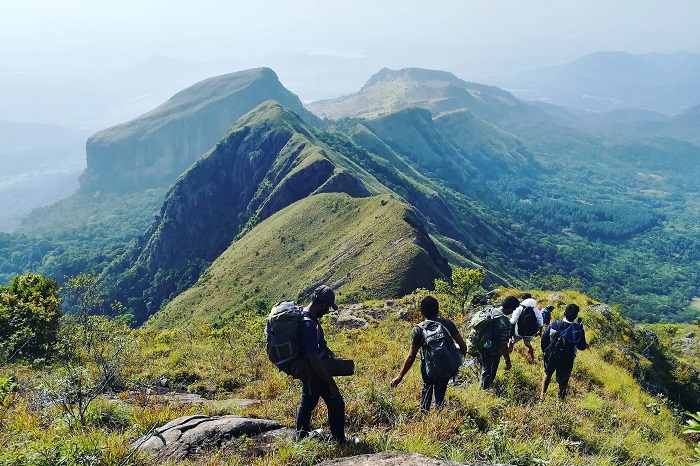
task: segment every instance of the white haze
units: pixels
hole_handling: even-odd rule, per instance
[[[243,1],[219,0],[3,0],[0,5],[0,120],[55,123],[97,130],[143,113],[184,87],[209,76],[261,66],[274,68],[283,84],[304,100],[330,98],[357,91],[371,75],[384,66],[395,69],[412,66],[450,71],[463,79],[489,84],[502,76],[523,70],[568,62],[588,53],[600,51],[622,51],[638,53],[686,51],[700,53],[700,2],[695,0],[568,0],[564,1],[480,0],[423,1],[419,0],[356,0],[341,2],[302,0]]]

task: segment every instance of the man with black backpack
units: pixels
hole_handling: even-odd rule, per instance
[[[334,291],[329,286],[319,286],[314,290],[310,303],[303,310],[303,319],[298,329],[298,339],[301,358],[306,358],[314,376],[307,378],[301,378],[302,386],[301,402],[297,412],[296,421],[296,438],[300,439],[309,435],[312,413],[318,402],[322,397],[327,407],[329,424],[332,438],[342,444],[347,440],[344,433],[345,423],[344,414],[345,404],[338,387],[322,360],[334,356],[332,351],[328,348],[321,325],[319,320],[332,309],[337,310]]]
[[[414,327],[412,335],[412,342],[407,356],[399,373],[391,382],[391,386],[395,387],[402,382],[404,376],[413,365],[419,349],[421,350],[421,374],[423,382],[421,397],[421,412],[427,415],[434,395],[436,407],[442,409],[447,388],[450,378],[456,374],[462,362],[462,358],[466,353],[466,345],[456,326],[452,320],[438,317],[439,311],[439,303],[434,297],[428,296],[422,300],[420,307],[421,312],[425,320]],[[455,345],[455,341],[459,347],[458,351]]]
[[[485,390],[490,388],[492,383],[495,378],[501,357],[505,359],[505,370],[511,370],[511,364],[509,346],[511,324],[508,317],[519,305],[519,299],[514,296],[507,296],[498,308],[488,307],[477,312],[470,321],[470,332],[468,336],[468,353],[477,358],[481,364],[480,387]]]
[[[514,344],[522,339],[527,349],[528,358],[531,363],[534,363],[534,350],[531,343],[533,337],[541,335],[543,324],[543,318],[542,313],[538,308],[535,300],[530,293],[524,293],[521,297],[522,301],[513,313],[510,320],[511,324],[511,336],[509,344],[509,351],[512,351]]]
[[[543,352],[545,374],[542,381],[541,394],[541,400],[545,397],[552,375],[556,372],[556,380],[559,386],[559,399],[565,398],[577,351],[588,349],[582,319],[578,318],[579,306],[575,304],[568,304],[565,309],[565,315],[563,320],[556,320],[549,325],[542,336],[541,345]]]

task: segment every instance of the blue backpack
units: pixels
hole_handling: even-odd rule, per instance
[[[561,326],[566,323],[562,321],[555,321],[550,328],[550,336],[553,329],[557,332],[551,336],[549,344],[543,353],[543,359],[546,368],[557,368],[562,367],[562,364],[572,363],[575,357],[577,343],[581,340],[583,333],[583,326],[577,323],[571,323],[562,330]]]
[[[427,376],[431,378],[442,378],[454,376],[462,365],[463,357],[457,348],[453,339],[448,330],[439,322],[431,320],[426,320],[417,325],[422,330],[423,338],[423,344],[421,348],[421,355],[424,362]]]

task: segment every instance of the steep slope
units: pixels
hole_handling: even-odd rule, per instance
[[[264,300],[269,305],[282,299],[304,300],[317,284],[326,283],[334,288],[339,302],[352,302],[369,298],[398,296],[417,288],[431,286],[434,279],[445,274],[447,265],[411,208],[390,194],[365,198],[352,198],[345,194],[319,194],[310,196],[278,212],[258,225],[232,244],[207,270],[197,284],[176,298],[148,321],[147,327],[191,327],[227,318],[233,313],[250,305],[253,300]]]
[[[368,119],[365,124],[375,134],[400,154],[414,163],[424,173],[429,173],[435,178],[446,182],[459,192],[472,195],[484,195],[484,181],[496,178],[504,173],[515,173],[523,166],[533,163],[532,158],[514,136],[464,110],[445,113],[434,119],[429,111],[412,108],[381,117]]]
[[[156,311],[164,300],[171,299],[196,281],[203,269],[221,254],[236,236],[285,207],[315,193],[342,192],[357,197],[366,197],[373,193],[390,191],[357,165],[351,171],[342,167],[354,164],[318,140],[314,129],[288,110],[271,101],[262,104],[241,119],[218,144],[179,178],[169,192],[157,219],[132,250],[105,272],[107,276],[117,275],[118,297],[136,311],[139,321]],[[447,273],[446,264],[440,266]]]
[[[159,107],[131,121],[100,131],[89,138],[86,146],[88,167],[81,180],[81,188],[88,191],[108,190],[113,191],[123,191],[168,185],[218,141],[237,119],[267,99],[273,99],[303,116],[307,121],[314,123],[319,120],[304,109],[298,97],[282,86],[274,72],[267,68],[259,68],[215,77],[202,81],[179,92]]]
[[[316,115],[332,119],[352,117],[374,118],[412,107],[427,108],[434,116],[457,110],[468,110],[475,115],[488,121],[495,120],[509,119],[513,116],[523,116],[527,115],[531,118],[547,118],[542,111],[521,102],[509,93],[496,87],[463,81],[449,72],[412,68],[394,70],[384,68],[370,78],[360,91],[337,99],[317,101],[306,104],[307,108]]]

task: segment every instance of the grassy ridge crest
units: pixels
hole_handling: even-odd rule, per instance
[[[368,298],[387,298],[396,295],[397,290],[431,286],[434,278],[442,275],[427,251],[416,244],[416,239],[427,236],[419,227],[409,206],[388,194],[366,198],[352,198],[344,194],[329,193],[310,196],[293,204],[263,221],[230,246],[206,271],[196,285],[177,297],[147,322],[149,328],[192,326],[216,321],[243,309],[257,299],[269,304],[282,299],[298,299],[311,284],[324,283],[335,286],[339,302]]]

